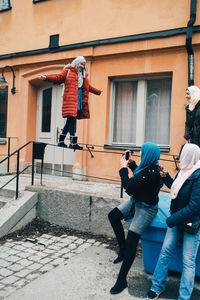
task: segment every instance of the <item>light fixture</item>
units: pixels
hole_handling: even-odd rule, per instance
[[[5,68],[10,68],[12,70],[13,76],[13,86],[11,90],[11,93],[14,94],[16,93],[15,82],[15,76],[13,68],[10,66],[5,66],[4,68],[3,66],[2,73],[2,74],[0,78],[0,90],[4,91],[6,91],[4,90],[8,88],[8,84],[6,80],[5,81],[4,72]]]

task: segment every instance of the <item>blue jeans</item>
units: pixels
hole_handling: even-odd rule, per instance
[[[183,255],[183,259],[182,263],[183,265],[181,278],[179,290],[179,295],[178,300],[189,300],[191,296],[193,290],[195,275],[195,268],[196,264],[195,262],[199,246],[200,240],[200,229],[197,234],[193,235],[186,233],[183,234],[183,243],[182,247]],[[171,256],[176,247],[177,243],[180,239],[181,233],[177,226],[172,228],[168,228],[163,244],[159,258],[154,272],[152,280],[152,285],[151,289],[156,292],[162,292],[165,288],[165,281],[167,277],[168,269]]]

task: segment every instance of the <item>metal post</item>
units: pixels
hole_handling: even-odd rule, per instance
[[[123,186],[121,181],[121,187],[120,198],[123,198]]]
[[[41,175],[40,182],[42,186],[42,181],[43,167],[43,159],[42,157],[41,164]]]
[[[7,171],[9,174],[10,160],[10,137],[8,137],[8,158],[7,167]]]
[[[17,170],[16,174],[17,172],[16,176],[17,174],[16,179],[16,200],[18,198],[19,184],[19,149],[17,152]]]
[[[30,184],[34,185],[34,143],[36,142],[33,142],[32,153],[32,183]]]

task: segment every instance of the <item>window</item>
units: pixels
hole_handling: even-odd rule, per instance
[[[171,97],[171,78],[166,76],[157,78],[155,77],[131,79],[116,79],[111,81],[111,96],[110,119],[109,143],[118,146],[123,146],[127,145],[132,146],[141,146],[143,143],[148,141],[156,143],[160,146],[169,147],[170,121]]]
[[[7,133],[6,131],[7,127],[7,106],[8,92],[8,88],[7,86],[7,90],[2,93],[1,91],[0,96],[0,138],[5,138]]]
[[[51,130],[51,112],[52,94],[52,88],[49,88],[43,91],[42,102],[42,130],[40,131],[45,132],[50,132]]]
[[[8,10],[12,8],[12,0],[0,0],[0,11],[3,11]]]

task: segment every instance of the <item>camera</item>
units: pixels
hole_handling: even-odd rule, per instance
[[[125,159],[128,160],[129,160],[130,156],[132,152],[129,150],[128,149],[125,153]]]

